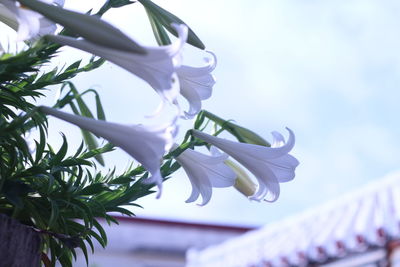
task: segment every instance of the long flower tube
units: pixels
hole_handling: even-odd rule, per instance
[[[160,166],[164,153],[170,149],[173,144],[174,137],[176,133],[175,121],[171,123],[158,127],[148,127],[141,125],[128,125],[103,121],[66,113],[46,106],[41,106],[40,109],[43,113],[48,114],[73,124],[81,128],[89,131],[98,136],[102,137],[122,149],[140,163],[152,176],[146,180],[149,183],[156,183],[159,189],[157,197],[160,197],[162,190],[162,177],[160,171]]]
[[[202,202],[199,206],[204,206],[210,201],[212,194],[212,187],[229,187],[235,185],[236,173],[223,162],[229,157],[225,154],[213,155],[207,155],[191,149],[187,149],[174,159],[183,167],[192,185],[192,192],[190,196],[186,201],[188,203],[193,202],[198,199],[200,194],[202,197]]]
[[[240,143],[209,135],[200,131],[193,130],[193,135],[217,147],[235,159],[250,171],[256,178],[258,182],[258,191],[249,198],[259,201],[263,199],[270,202],[276,201],[280,193],[280,188],[279,183],[283,182],[287,182],[291,180],[295,177],[295,170],[299,163],[297,159],[288,154],[292,149],[295,143],[295,137],[293,132],[287,128],[289,132],[289,140],[285,143],[283,136],[277,132],[273,132],[273,136],[274,140],[271,147],[267,147],[258,145],[244,143]]]
[[[144,47],[146,54],[142,54],[132,53],[128,51],[116,49],[82,39],[77,39],[65,36],[56,35],[48,35],[46,39],[64,45],[68,45],[104,58],[125,69],[149,83],[163,99],[173,103],[179,94],[179,84],[175,72],[181,63],[179,54],[187,38],[188,28],[184,24],[179,25],[175,24],[174,26],[180,37],[171,45],[159,47]],[[115,42],[119,42],[123,40],[115,40]]]

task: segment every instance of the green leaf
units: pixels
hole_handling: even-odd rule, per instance
[[[75,62],[68,66],[64,72],[69,72],[74,71],[78,69],[82,60],[79,60]]]
[[[80,239],[79,246],[81,249],[84,255],[87,266],[89,265],[89,259],[86,246],[84,242],[81,240]]]
[[[94,227],[97,229],[100,234],[102,239],[103,239],[104,245],[107,245],[108,242],[106,233],[104,229],[99,222],[95,219],[94,218],[93,223]]]
[[[84,130],[81,129],[81,132],[86,145],[90,149],[88,150],[93,150],[97,149],[99,145],[98,144],[93,134],[88,131]],[[104,160],[101,154],[97,154],[94,156],[97,161],[103,166],[105,165]],[[70,103],[70,105],[73,111],[76,115],[81,115],[80,113],[73,103]]]
[[[90,118],[94,118],[94,117],[89,108],[83,100],[81,96],[76,88],[72,82],[65,82],[65,84],[68,84],[69,88],[70,86],[71,91],[75,98],[78,104],[79,110],[80,108],[80,113],[77,114],[82,116]]]
[[[91,249],[93,255],[94,251],[94,246],[92,241],[90,237],[91,236],[86,236],[85,239],[86,241],[89,245]]]
[[[39,134],[40,140],[39,138],[39,143],[35,141],[36,145],[35,160],[34,164],[38,164],[42,157],[46,143],[46,140],[44,131],[42,127],[39,127]]]
[[[118,177],[110,181],[109,184],[117,185],[122,184],[127,184],[133,181],[134,181],[134,179],[130,177],[122,176],[120,177]]]
[[[170,25],[174,23],[188,25],[176,16],[164,9],[149,0],[138,0],[145,8],[147,12],[151,13],[153,18],[159,21],[159,23],[163,25],[169,32],[176,36],[177,36],[177,31],[176,33],[175,29]],[[197,35],[193,31],[189,26],[189,30],[187,42],[188,43],[196,47],[201,49],[205,49],[205,46]]]
[[[158,20],[153,17],[153,14],[146,10],[153,32],[154,35],[158,44],[161,45],[167,45],[171,44],[171,41],[167,33],[162,25]]]
[[[96,91],[95,97],[97,113],[97,119],[102,120],[106,120],[105,113],[103,107],[101,103],[100,97],[97,93]]]
[[[134,2],[135,1],[125,0],[110,0],[108,1],[110,6],[114,8],[121,7],[129,4],[133,4]]]
[[[115,150],[114,149],[114,145],[110,144],[112,143],[107,143],[102,147],[96,148],[84,153],[79,158],[86,159],[90,158],[95,157],[99,154],[101,154]]]
[[[78,192],[80,196],[81,195],[95,195],[105,191],[113,192],[112,191],[106,184],[102,183],[94,183],[96,184],[92,184],[86,187],[82,190]]]
[[[60,166],[68,167],[73,166],[80,166],[84,165],[86,166],[90,166],[94,165],[90,161],[78,158],[69,158],[67,159],[66,159],[60,163]]]
[[[56,165],[60,164],[60,163],[65,156],[67,152],[68,148],[68,143],[64,134],[62,134],[63,142],[63,143],[60,149],[51,160],[50,163],[50,165],[56,166]]]
[[[204,112],[202,109],[198,114],[195,121],[194,125],[194,129],[198,130],[201,126],[203,123],[205,118],[204,113]]]
[[[102,16],[102,15],[110,9],[112,8],[116,8],[131,4],[135,3],[135,2],[128,0],[108,0],[100,9],[96,15]]]
[[[53,227],[53,226],[58,218],[59,214],[59,210],[58,206],[56,202],[52,200],[50,200],[51,208],[51,213],[48,225],[49,225],[50,228]]]

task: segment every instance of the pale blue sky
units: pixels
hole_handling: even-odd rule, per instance
[[[275,204],[251,202],[232,189],[216,189],[208,206],[204,207],[183,203],[190,193],[190,184],[184,174],[175,176],[164,184],[163,197],[158,201],[151,196],[139,202],[146,209],[136,211],[137,215],[183,220],[222,223],[260,225],[274,221],[336,197],[399,168],[400,130],[399,124],[400,46],[400,2],[387,0],[286,0],[220,1],[169,0],[157,2],[175,13],[190,25],[201,38],[209,50],[214,51],[218,58],[218,65],[214,73],[218,79],[212,98],[204,102],[204,108],[252,129],[270,140],[270,131],[277,130],[287,135],[284,128],[289,127],[296,133],[297,143],[292,153],[301,162],[295,180],[281,186],[281,196]],[[83,89],[95,85],[103,97],[109,120],[130,123],[143,122],[143,115],[150,113],[158,105],[158,97],[147,84],[116,66],[110,64],[93,73],[80,75],[75,81],[78,88]],[[114,11],[105,18],[144,44],[154,44],[150,31],[150,27],[139,4],[133,4],[128,9]],[[121,168],[127,165],[129,157],[121,152],[106,158],[110,164],[117,162]],[[203,58],[202,52],[187,48],[184,57]],[[60,139],[56,132],[64,129],[69,132],[74,130],[54,121],[57,126],[53,140]],[[79,58],[81,54],[75,51],[68,56]],[[78,2],[67,0],[67,8]],[[86,10],[80,0],[78,9]],[[94,1],[84,1],[88,6]]]

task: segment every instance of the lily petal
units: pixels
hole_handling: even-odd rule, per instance
[[[206,205],[212,197],[212,187],[226,187],[233,186],[237,175],[223,162],[229,157],[225,154],[215,156],[211,156],[195,151],[191,149],[187,149],[174,159],[181,165],[187,174],[192,185],[192,193],[186,202],[194,202],[201,194],[202,198],[201,206]]]
[[[271,145],[271,147],[280,147],[284,145],[285,144],[285,140],[283,136],[278,132],[276,131],[275,131],[271,132],[271,133],[273,137],[273,141]]]
[[[209,58],[205,58],[207,65],[199,68],[183,65],[176,71],[179,79],[180,85],[180,91],[182,96],[188,100],[189,104],[189,110],[185,112],[186,118],[190,119],[200,112],[202,106],[201,101],[207,99],[211,96],[212,92],[212,88],[216,82],[215,77],[210,73],[215,69],[217,60],[215,54],[209,51],[207,52],[213,57]]]

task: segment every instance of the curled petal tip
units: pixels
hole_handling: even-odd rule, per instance
[[[272,203],[276,201],[278,199],[276,198],[275,198],[271,200],[265,199],[262,200],[269,203]]]
[[[289,133],[291,135],[294,137],[294,133],[290,128],[286,127],[285,128]]]
[[[160,199],[160,198],[162,194],[162,186],[160,185],[158,185],[158,192],[156,196],[156,199]]]
[[[211,59],[210,57],[205,57],[204,60],[208,63],[210,67],[210,71],[214,70],[216,68],[217,64],[217,57],[214,52],[210,51],[211,50],[207,50],[205,51],[211,55]]]

